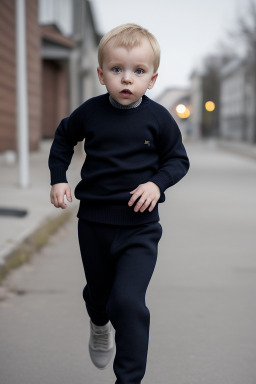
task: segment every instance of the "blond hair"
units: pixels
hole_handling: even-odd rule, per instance
[[[103,36],[99,44],[98,49],[98,59],[99,65],[102,69],[103,63],[104,49],[110,40],[114,39],[114,46],[120,46],[125,47],[129,49],[140,45],[143,37],[148,39],[153,51],[154,57],[154,72],[157,72],[160,62],[160,47],[155,37],[146,29],[136,24],[127,23],[116,27]]]

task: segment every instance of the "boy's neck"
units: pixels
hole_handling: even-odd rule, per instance
[[[119,103],[110,95],[109,98],[110,103],[116,108],[121,109],[130,109],[138,107],[141,103],[142,101],[142,97],[133,103],[132,103],[128,105],[123,105]]]

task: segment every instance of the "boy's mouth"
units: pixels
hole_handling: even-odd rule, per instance
[[[131,95],[132,93],[129,89],[125,89],[120,92],[123,94]]]

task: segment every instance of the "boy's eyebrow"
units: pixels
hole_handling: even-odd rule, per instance
[[[111,61],[107,64],[110,66],[121,66],[125,65],[125,63],[118,61]],[[140,62],[136,63],[132,66],[137,67],[145,67],[149,68],[150,67],[146,62],[142,63],[143,62]]]
[[[138,67],[143,66],[149,68],[149,65],[146,63],[140,63],[140,62],[134,66]]]
[[[124,64],[118,61],[111,61],[107,63],[109,64],[107,65],[111,66],[115,65],[117,66],[121,66]]]

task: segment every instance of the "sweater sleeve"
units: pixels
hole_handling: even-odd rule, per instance
[[[51,175],[51,180],[50,184],[53,185],[59,183],[67,183],[66,172],[71,162],[72,157],[74,153],[74,147],[79,142],[77,141],[82,141],[85,137],[82,127],[82,125],[79,120],[78,115],[75,110],[70,116],[63,119],[57,128],[55,133],[53,142],[51,146],[48,162],[49,167]]]
[[[159,159],[159,167],[158,172],[151,177],[149,181],[151,181],[158,185],[162,195],[166,189],[175,184],[183,178],[186,174],[190,166],[188,157],[186,151],[182,142],[182,138],[180,130],[177,124],[174,119],[169,112],[165,111],[169,114],[165,115],[165,119],[161,122],[160,127],[158,143]]]

